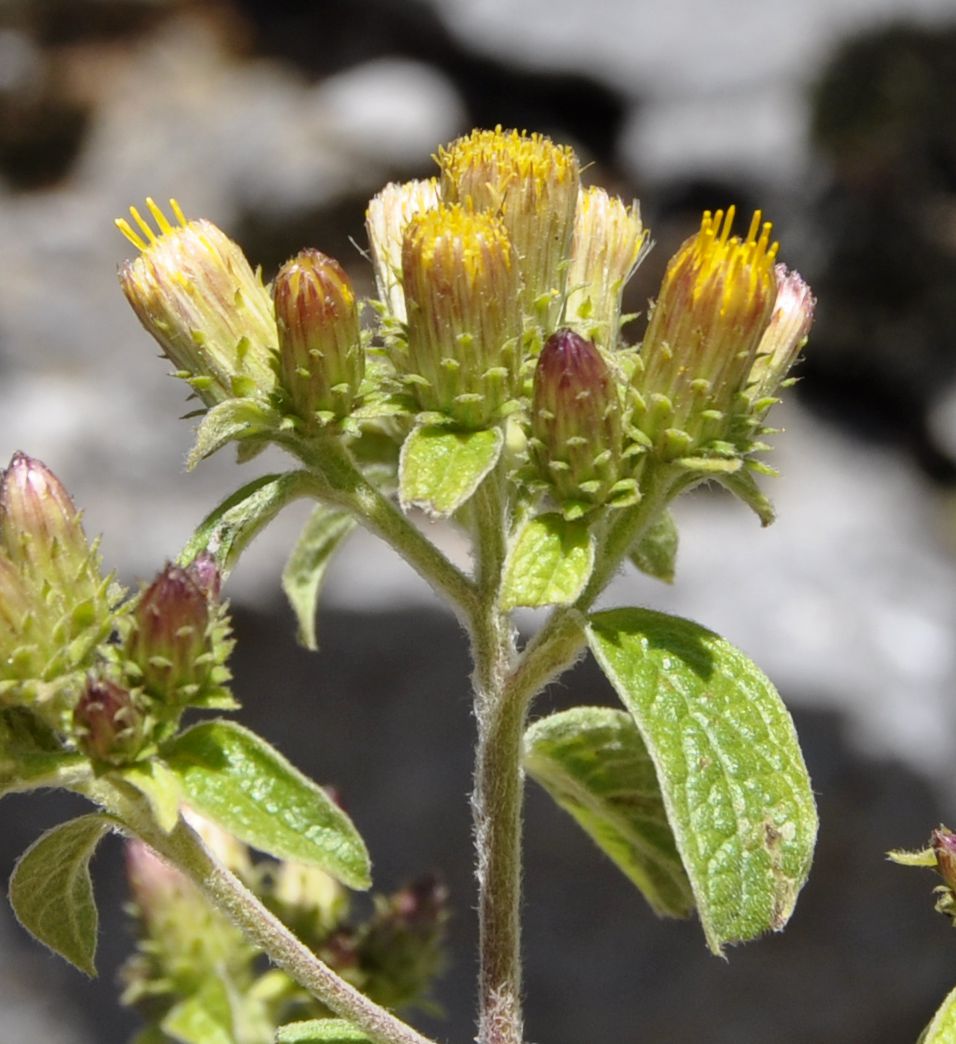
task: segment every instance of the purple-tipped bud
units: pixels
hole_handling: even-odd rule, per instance
[[[57,477],[41,462],[17,451],[13,456],[0,481],[0,535],[13,562],[27,567],[43,579],[53,582],[58,580],[72,582],[87,564],[90,552],[73,500]]]
[[[936,857],[938,872],[949,889],[956,891],[956,835],[947,828],[941,826],[933,831],[931,837],[931,844]]]
[[[278,377],[293,413],[302,419],[309,430],[325,419],[342,418],[349,414],[364,375],[365,362],[361,339],[356,299],[348,276],[337,261],[313,249],[306,249],[286,263],[275,277],[274,298],[279,344]]]
[[[553,334],[544,345],[538,360],[534,378],[531,450],[542,476],[549,481],[558,502],[577,502],[589,507],[604,504],[618,479],[622,447],[621,406],[614,378],[604,358],[594,344],[568,328]]]
[[[116,765],[126,764],[133,760],[142,748],[143,736],[143,718],[129,691],[109,680],[91,678],[88,683],[74,710],[73,721],[75,739],[80,749],[92,759]]]
[[[208,678],[211,665],[209,633],[212,616],[210,601],[206,591],[189,571],[170,563],[143,593],[134,611],[134,627],[129,637],[126,650],[128,657],[142,671],[142,687],[151,696],[160,700],[180,703],[179,692],[185,686],[200,688]]]

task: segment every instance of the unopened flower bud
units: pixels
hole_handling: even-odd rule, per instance
[[[19,452],[14,454],[0,481],[0,536],[12,560],[26,568],[40,579],[52,583],[71,583],[84,573],[89,559],[90,550],[73,500],[57,477],[41,462]]]
[[[143,745],[143,717],[128,690],[107,679],[90,679],[74,710],[73,729],[77,744],[82,751],[94,760],[115,765],[126,764],[135,759]]]
[[[387,184],[369,203],[366,214],[366,225],[377,290],[389,316],[402,322],[406,321],[407,315],[402,280],[402,247],[406,228],[412,217],[419,213],[437,207],[439,200],[437,179],[429,179]]]
[[[812,324],[815,300],[809,287],[798,273],[787,270],[784,265],[778,263],[775,267],[777,293],[772,316],[758,346],[750,377],[749,395],[755,403],[773,396],[795,362],[800,351],[805,344]]]
[[[274,299],[279,342],[278,369],[279,384],[287,397],[292,412],[304,421],[307,431],[327,419],[341,419],[349,414],[364,373],[365,365],[356,300],[349,278],[339,263],[316,250],[308,248],[280,268],[274,283]]]
[[[128,636],[125,649],[127,658],[140,675],[140,682],[145,692],[155,699],[174,706],[200,701],[203,694],[216,687],[226,678],[216,646],[216,627],[219,610],[198,580],[207,574],[169,564],[142,594],[134,610],[132,628]]]
[[[517,384],[522,321],[518,296],[519,277],[514,253],[505,228],[493,214],[444,205],[415,216],[406,230],[402,265],[408,316],[408,344],[393,346],[393,363],[406,379],[422,410],[439,412],[466,428],[481,428],[497,421],[503,406],[514,398]]]
[[[568,272],[568,290],[565,319],[604,348],[616,348],[621,322],[621,300],[624,287],[651,246],[647,230],[643,226],[637,201],[628,207],[618,197],[612,197],[602,188],[592,187],[580,190],[576,213],[570,265]]]
[[[120,268],[120,281],[124,292],[139,319],[196,394],[208,407],[230,398],[265,393],[273,387],[274,378],[269,360],[278,341],[271,300],[259,274],[253,271],[239,247],[212,223],[204,220],[187,221],[175,200],[169,202],[179,224],[173,225],[157,205],[149,198],[146,203],[159,230],[158,235],[134,206],[129,209],[138,231],[124,218],[115,223],[131,243],[142,251],[139,257]]]
[[[933,831],[931,837],[931,845],[936,857],[937,870],[948,888],[952,891],[956,891],[956,835],[946,827],[941,826]]]
[[[546,332],[552,330],[562,307],[580,178],[579,164],[572,148],[557,145],[544,135],[504,131],[500,126],[493,130],[476,130],[439,150],[436,158],[441,169],[441,198],[479,210],[488,210],[500,216],[517,253],[522,280],[522,297],[525,313],[535,316]]]
[[[773,266],[778,244],[770,242],[770,223],[762,223],[760,212],[755,213],[746,237],[730,236],[735,211],[732,207],[726,212],[704,213],[700,231],[688,239],[669,262],[640,353],[641,366],[635,382],[642,401],[635,415],[635,423],[655,444],[661,435],[681,430],[691,444],[705,433],[710,438],[725,437],[730,426],[730,411],[747,384],[760,342],[769,324],[778,290]]]
[[[113,604],[116,596],[109,578],[102,577],[96,547],[87,543],[74,502],[56,476],[42,463],[18,452],[0,478],[0,697],[7,702],[44,706],[39,708],[52,726],[60,727],[86,671],[93,665],[99,645],[108,638],[113,626]]]
[[[531,453],[543,477],[550,482],[556,501],[577,505],[585,510],[605,503],[618,479],[622,448],[621,399],[608,365],[595,345],[570,329],[562,329],[553,334],[544,345],[537,362],[533,392]]]

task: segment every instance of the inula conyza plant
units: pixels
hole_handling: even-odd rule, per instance
[[[317,503],[282,577],[305,645],[315,648],[314,615],[327,562],[356,524],[393,546],[449,604],[470,638],[477,739],[472,802],[480,927],[479,1044],[519,1044],[523,1041],[520,926],[522,796],[526,773],[566,810],[662,916],[696,915],[712,952],[786,925],[809,869],[817,827],[814,799],[790,717],[771,683],[743,653],[701,625],[646,608],[593,608],[612,576],[628,567],[670,581],[678,543],[671,502],[700,483],[720,483],[770,523],[773,508],[759,486],[769,414],[808,335],[815,300],[802,278],[777,261],[778,247],[759,212],[737,228],[733,207],[708,214],[670,261],[641,336],[622,314],[622,293],[651,244],[638,207],[583,185],[575,152],[544,137],[497,129],[470,134],[438,150],[436,179],[387,186],[368,203],[367,230],[378,299],[361,302],[340,263],[311,247],[292,257],[267,285],[233,241],[206,220],[189,220],[175,202],[116,222],[138,253],[119,273],[123,293],[190,391],[200,417],[191,465],[233,442],[244,462],[270,444],[287,451],[288,470],[253,478],[204,519],[176,560],[132,597],[105,576],[68,494],[44,464],[17,453],[0,482],[0,782],[6,792],[60,786],[89,798],[94,810],[46,833],[24,854],[11,877],[10,900],[23,926],[86,973],[93,974],[97,924],[87,864],[104,833],[124,834],[140,949],[124,968],[125,997],[147,1020],[140,1042],[337,1041],[422,1044],[426,1039],[396,1014],[425,1003],[441,962],[447,896],[431,878],[377,899],[365,921],[350,912],[350,892],[371,886],[367,848],[335,797],[308,780],[263,740],[225,716],[182,727],[184,710],[233,710],[227,663],[232,641],[220,587],[248,542],[292,499]],[[531,721],[534,697],[589,649],[620,699],[620,708],[583,706]],[[457,568],[409,517],[421,512],[459,527],[471,541],[472,569]],[[520,606],[547,610],[538,632],[520,642],[510,614]]]

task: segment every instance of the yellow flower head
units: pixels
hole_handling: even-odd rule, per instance
[[[460,205],[442,205],[414,216],[407,228],[403,244],[402,271],[408,315],[407,357],[397,349],[392,354],[397,369],[407,377],[422,410],[441,412],[466,427],[481,427],[495,419],[502,405],[513,398],[517,378],[522,320],[518,296],[519,275],[512,245],[502,221],[490,212],[476,212]]]
[[[274,381],[269,358],[278,341],[271,300],[258,272],[254,272],[239,247],[215,226],[206,220],[187,221],[176,201],[169,202],[178,223],[174,225],[150,198],[146,203],[158,230],[158,235],[134,206],[129,209],[135,226],[125,219],[117,219],[116,226],[142,254],[120,269],[120,283],[137,316],[202,401],[209,407],[228,398],[268,392]]]
[[[637,201],[628,206],[598,186],[580,190],[576,212],[571,262],[568,272],[568,291],[565,318],[571,326],[603,347],[613,350],[619,337],[622,291],[650,247],[648,232],[642,223]]]
[[[779,246],[770,240],[771,223],[762,221],[760,211],[755,212],[746,237],[731,236],[735,208],[704,213],[699,232],[687,240],[669,262],[641,351],[644,372],[640,383],[643,396],[666,396],[672,410],[671,427],[684,427],[689,416],[728,410],[748,380],[760,341],[769,323],[778,289],[773,264]]]
[[[566,282],[566,262],[569,254],[580,180],[579,164],[572,147],[555,145],[547,136],[503,130],[500,126],[493,130],[477,130],[440,149],[435,157],[441,169],[441,193],[443,200],[499,214],[517,253],[523,284],[523,304],[526,312],[535,315],[547,331],[552,328],[560,314]]]

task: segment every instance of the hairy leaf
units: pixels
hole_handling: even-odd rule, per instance
[[[325,791],[302,774],[263,739],[231,721],[210,721],[191,727],[162,748],[165,761],[180,780],[189,804],[243,841],[280,859],[289,859],[318,866],[352,888],[364,889],[370,885],[370,865],[365,845],[348,816],[333,801]]]
[[[594,546],[585,520],[567,520],[559,514],[552,512],[533,518],[521,528],[508,552],[503,574],[501,597],[502,608],[508,610],[518,606],[534,607],[571,604],[585,587],[594,565]]]
[[[345,1020],[332,1018],[326,1018],[287,1024],[279,1028],[276,1037],[276,1044],[371,1044],[371,1039]]]
[[[283,589],[296,615],[298,623],[298,641],[305,647],[313,651],[317,650],[315,617],[320,590],[326,569],[335,551],[356,526],[354,519],[345,511],[320,505],[316,508],[306,524],[288,560],[282,575]]]
[[[197,429],[195,443],[187,459],[187,469],[192,470],[203,459],[211,455],[231,441],[239,439],[261,436],[274,428],[278,419],[266,406],[252,399],[239,397],[228,399],[215,405],[205,413]]]
[[[817,828],[816,810],[810,784],[791,719],[772,684],[748,658],[719,636],[689,621],[642,609],[617,609],[592,615],[587,634],[593,653],[636,723],[655,766],[670,824],[693,891],[708,944],[718,954],[724,944],[746,940],[786,925],[809,870]]]
[[[303,472],[291,472],[282,474],[262,476],[245,485],[225,500],[201,522],[179,556],[179,564],[186,566],[202,551],[206,550],[215,557],[217,565],[224,579],[228,576],[242,552],[251,541],[276,515],[284,506],[299,496],[305,495],[308,476]]]
[[[399,492],[403,507],[417,506],[434,516],[450,516],[472,496],[481,482],[498,461],[504,438],[499,428],[459,433],[440,427],[425,426],[414,430],[404,442],[400,455]]]
[[[956,1038],[956,989],[953,989],[947,996],[929,1024],[920,1036],[917,1044],[951,1044]]]
[[[61,824],[43,834],[21,857],[14,869],[9,886],[10,903],[20,923],[41,942],[91,977],[95,976],[95,958],[98,918],[89,871],[89,862],[101,838],[116,825],[108,816],[94,813]]]
[[[580,826],[640,890],[655,911],[661,915],[686,916],[695,908],[693,896],[669,825],[654,767],[632,718],[623,711],[601,707],[579,707],[541,719],[525,735],[525,762],[528,772]]]
[[[633,564],[645,574],[671,584],[674,580],[679,538],[678,530],[671,513],[665,510],[628,555]]]

